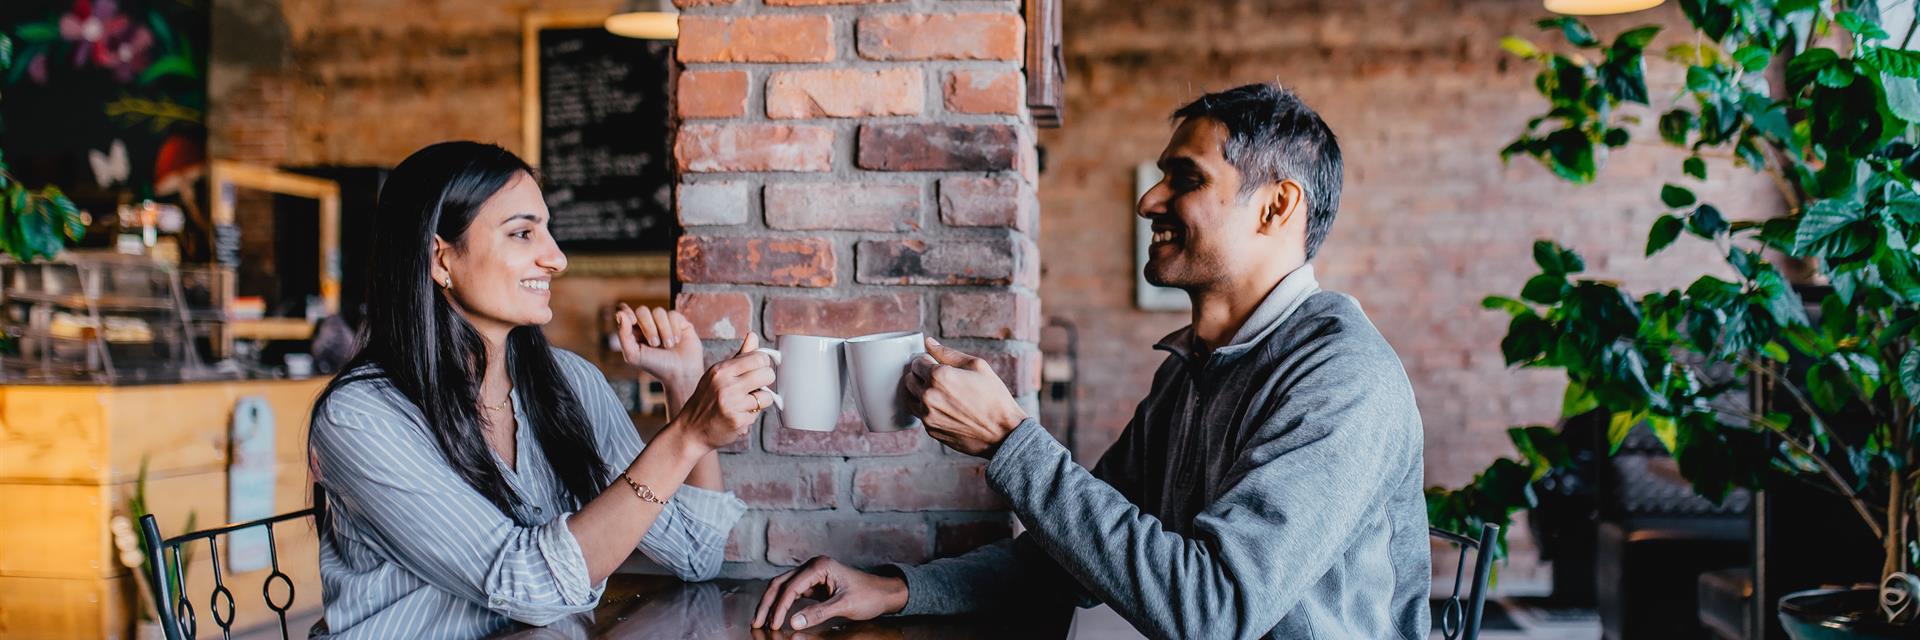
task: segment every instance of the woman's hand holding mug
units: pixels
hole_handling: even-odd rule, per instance
[[[745,436],[761,412],[774,406],[773,392],[767,389],[776,380],[773,357],[758,351],[759,341],[755,334],[749,332],[736,355],[711,367],[699,381],[680,415],[673,419],[696,441],[712,449],[726,446]]]

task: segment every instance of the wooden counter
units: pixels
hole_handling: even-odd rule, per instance
[[[309,500],[306,439],[310,408],[327,378],[302,380],[235,381],[144,386],[50,386],[0,385],[0,638],[128,638],[135,586],[131,571],[117,562],[109,522],[113,515],[124,515],[143,457],[149,460],[146,500],[166,536],[184,532],[189,511],[197,515],[196,527],[208,528],[228,521],[229,428],[236,403],[244,396],[264,397],[274,413],[275,513],[303,509]],[[314,531],[309,524],[278,529],[281,563],[297,587],[296,611],[313,611],[321,602]],[[266,570],[230,576],[227,583],[237,597],[237,629],[274,619],[258,596]],[[208,555],[201,545],[188,569],[189,596],[201,612],[203,635],[212,623],[204,603],[212,587]]]

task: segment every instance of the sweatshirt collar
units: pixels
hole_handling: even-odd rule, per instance
[[[1281,280],[1240,327],[1228,344],[1216,349],[1215,354],[1230,357],[1244,353],[1263,340],[1289,318],[1309,297],[1320,289],[1311,264],[1304,264]],[[1170,334],[1157,343],[1154,347],[1187,359],[1200,350],[1192,326],[1188,325]]]

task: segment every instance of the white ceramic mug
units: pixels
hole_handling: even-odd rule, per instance
[[[833,432],[840,418],[844,386],[841,365],[844,340],[839,338],[788,335],[778,338],[778,349],[764,348],[756,350],[772,357],[776,371],[774,403],[779,410],[782,425],[788,428],[810,431]]]
[[[920,427],[920,421],[908,408],[902,383],[909,364],[917,355],[925,353],[924,337],[921,333],[904,331],[869,335],[846,340],[846,356],[860,413],[869,430],[875,432],[890,432]]]

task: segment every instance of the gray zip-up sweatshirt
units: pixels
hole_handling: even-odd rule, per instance
[[[902,614],[945,614],[1048,603],[1108,604],[1150,638],[1246,638],[1421,639],[1429,632],[1430,554],[1423,493],[1422,428],[1410,385],[1397,356],[1350,296],[1320,291],[1308,265],[1282,280],[1228,345],[1209,353],[1196,349],[1191,326],[1169,336],[1156,347],[1170,352],[1127,428],[1090,473],[1032,419],[1009,434],[987,466],[987,482],[1006,497],[1028,530],[1016,539],[920,566],[896,566],[909,585],[909,602]]]

